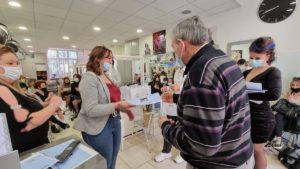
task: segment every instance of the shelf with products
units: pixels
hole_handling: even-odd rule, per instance
[[[47,80],[47,71],[36,71],[37,73],[37,80]]]
[[[175,56],[173,52],[168,52],[168,53],[156,55],[148,55],[144,56],[145,60],[144,64],[145,68],[144,70],[145,74],[145,78],[146,82],[151,82],[154,75],[157,71],[160,71],[161,73],[161,82],[164,83],[172,82],[173,80],[172,81],[175,71],[176,67]]]

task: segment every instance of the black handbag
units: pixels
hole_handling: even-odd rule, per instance
[[[295,111],[295,109],[293,110],[291,109],[295,108],[300,107],[299,105],[291,103],[286,99],[280,99],[275,105],[271,106],[271,108],[272,110],[277,112],[279,113],[286,114],[284,115],[291,114],[289,115],[293,114],[289,111]]]

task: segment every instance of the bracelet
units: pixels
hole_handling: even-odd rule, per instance
[[[56,109],[56,111],[59,107],[55,105],[52,103],[50,103],[49,106],[57,108]]]
[[[118,108],[121,108],[120,103],[119,101],[118,104]]]
[[[16,105],[14,106],[9,107],[12,109],[10,110],[12,110],[23,107],[20,105]]]

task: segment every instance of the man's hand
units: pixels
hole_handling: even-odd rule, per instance
[[[180,90],[180,85],[174,84],[170,86],[171,90],[175,92],[181,91]]]
[[[170,103],[174,103],[173,96],[174,93],[170,92],[166,92],[162,94],[161,97],[163,102]]]
[[[166,116],[162,116],[158,123],[159,123],[159,124],[160,129],[162,125],[165,121],[169,121],[174,124],[174,121],[170,119],[169,120]]]

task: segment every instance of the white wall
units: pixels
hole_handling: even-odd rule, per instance
[[[30,76],[32,78],[37,78],[37,74],[36,71],[48,71],[47,68],[47,57],[46,53],[34,53],[34,58],[33,58],[26,56],[26,59],[21,61],[22,67],[22,71],[24,76]]]
[[[270,36],[275,39],[276,47],[276,52],[282,52],[299,51],[299,44],[300,34],[298,33],[300,28],[299,18],[300,16],[300,11],[299,6],[295,11],[289,18],[284,21],[274,24],[268,24],[260,20],[257,13],[261,0],[239,0],[239,2],[242,6],[242,7],[209,17],[203,19],[203,21],[207,27],[217,26],[218,30],[218,41],[220,49],[226,52],[227,50],[227,45],[229,42],[233,42],[252,39],[255,39],[261,36]]]
[[[250,56],[249,55],[249,49],[250,43],[248,44],[234,45],[231,47],[231,50],[241,50],[243,51],[242,55],[243,56],[241,57],[247,61],[249,61]]]

